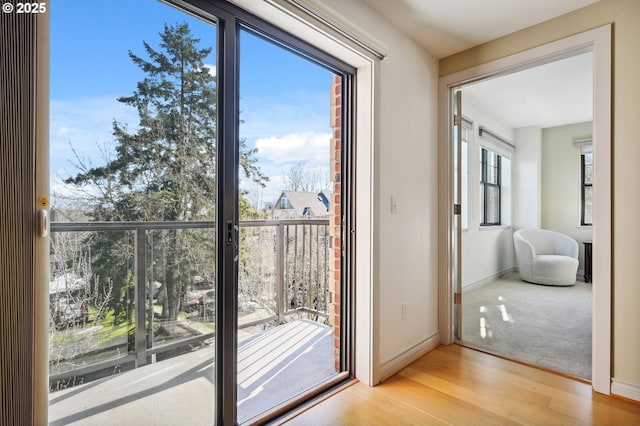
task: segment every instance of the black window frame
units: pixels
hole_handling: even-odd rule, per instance
[[[502,223],[502,156],[494,151],[484,147],[481,147],[481,159],[480,163],[481,173],[481,178],[480,182],[481,188],[481,205],[482,205],[480,221],[480,226],[500,226]],[[497,198],[497,206],[493,206],[497,208],[498,218],[497,222],[491,222],[487,221],[487,218],[489,210],[488,204],[490,188],[497,188],[498,197]],[[487,159],[489,152],[496,156],[496,183],[488,182],[489,169],[490,167]]]
[[[582,153],[580,157],[581,161],[581,196],[580,219],[580,226],[593,226],[593,217],[591,218],[591,222],[585,221],[585,213],[586,207],[585,198],[586,188],[592,188],[592,200],[591,204],[592,212],[592,217],[593,215],[593,174],[591,179],[591,183],[586,183],[586,179],[585,169],[586,165],[585,161],[585,157],[587,153]],[[593,153],[589,153],[592,155],[591,166],[593,172]]]

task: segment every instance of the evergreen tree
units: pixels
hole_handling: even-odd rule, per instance
[[[100,190],[92,211],[93,219],[105,221],[176,221],[209,220],[215,218],[216,170],[216,81],[205,61],[212,51],[211,47],[199,48],[200,40],[193,37],[187,23],[172,25],[165,24],[158,50],[143,42],[147,59],[129,52],[130,59],[146,74],[132,95],[119,98],[120,102],[135,108],[139,116],[139,124],[136,130],[130,131],[125,123],[113,122],[113,132],[116,142],[116,156],[104,166],[86,169],[65,182],[78,185],[92,184]],[[211,265],[215,256],[212,243],[208,253],[195,253],[189,244],[202,239],[194,236],[192,231],[167,230],[161,232],[163,238],[153,238],[152,246],[158,258],[154,260],[153,277],[164,284],[163,319],[171,321],[177,318],[182,296],[191,283],[192,276],[201,272],[196,269],[206,255]],[[240,163],[246,175],[262,184],[266,179],[256,165],[255,150],[247,150],[245,142],[241,141]],[[113,260],[106,258],[107,254],[117,248],[117,242],[110,239],[100,251],[105,254],[99,259],[103,269],[118,270]]]

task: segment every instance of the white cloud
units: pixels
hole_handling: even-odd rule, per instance
[[[204,64],[204,67],[208,69],[209,74],[214,77],[216,77],[217,72],[217,68],[216,65],[210,64]]]
[[[303,162],[312,167],[327,167],[330,159],[330,146],[331,134],[327,133],[309,132],[304,132],[300,133],[292,133],[282,136],[273,136],[256,139],[255,146],[258,150],[257,154],[259,158],[263,158],[277,165],[288,165]]]

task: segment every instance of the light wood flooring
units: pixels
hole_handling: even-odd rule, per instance
[[[593,392],[590,384],[582,383],[556,374],[520,364],[457,345],[439,347],[374,388],[357,383],[337,393],[288,421],[287,425],[523,425],[640,425],[640,405]]]

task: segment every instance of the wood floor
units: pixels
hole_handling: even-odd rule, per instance
[[[438,347],[405,369],[373,388],[357,383],[332,396],[288,421],[287,425],[523,425],[640,425],[640,405],[592,392],[590,385],[545,371],[526,366],[457,345]]]

